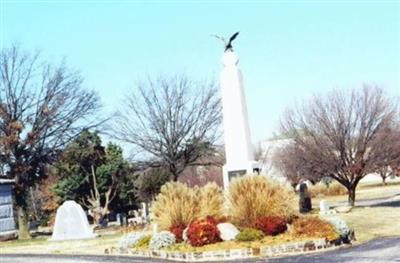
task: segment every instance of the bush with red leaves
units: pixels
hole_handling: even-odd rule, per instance
[[[221,241],[220,233],[217,227],[217,221],[212,217],[207,217],[206,219],[198,220],[189,225],[188,232],[187,230],[187,235],[189,242],[192,246],[203,246],[209,244],[215,243]]]
[[[274,236],[282,233],[286,231],[287,229],[287,223],[285,219],[280,217],[274,216],[264,216],[266,217],[262,217],[258,218],[254,224],[254,228],[261,230],[264,234]]]
[[[169,229],[170,232],[174,234],[176,238],[176,242],[179,243],[183,241],[183,232],[186,228],[186,225],[182,224],[173,224]]]

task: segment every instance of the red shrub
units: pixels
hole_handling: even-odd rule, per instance
[[[189,225],[189,227],[187,233],[188,238],[189,242],[192,246],[203,246],[207,244],[210,244],[215,243],[221,241],[219,231],[216,225],[217,225],[217,221],[214,218],[210,217],[205,218],[207,219],[198,220]]]
[[[265,216],[267,217],[262,217],[258,218],[254,224],[254,228],[261,230],[265,234],[274,236],[284,232],[287,230],[287,223],[285,219],[280,217],[274,216]]]
[[[172,225],[169,229],[170,232],[174,234],[176,238],[176,242],[179,243],[183,241],[183,237],[182,236],[184,231],[186,227],[186,225],[182,224],[174,224],[176,225]]]

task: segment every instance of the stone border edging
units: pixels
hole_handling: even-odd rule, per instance
[[[155,251],[147,250],[129,250],[125,251],[128,255],[146,258],[165,259],[186,262],[211,261],[230,260],[254,258],[258,257],[263,258],[275,257],[288,255],[309,253],[315,251],[322,251],[341,246],[342,245],[337,245],[333,242],[327,242],[324,238],[300,242],[293,242],[272,246],[267,246],[256,248],[230,249],[199,252],[183,252],[159,250]]]

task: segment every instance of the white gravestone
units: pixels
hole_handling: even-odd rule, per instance
[[[337,212],[335,211],[330,209],[330,207],[327,201],[325,200],[321,200],[320,203],[320,212],[318,212],[322,215],[325,215],[334,214]]]
[[[223,69],[220,75],[220,82],[222,98],[224,137],[225,145],[226,163],[223,168],[224,189],[228,187],[230,180],[237,176],[253,173],[253,168],[258,168],[258,164],[254,159],[254,155],[251,142],[247,108],[243,84],[243,79],[241,71],[237,66],[239,59],[235,53],[231,50],[226,50],[222,58]]]
[[[74,240],[75,239],[86,239],[95,238],[96,236],[90,226],[85,213],[81,206],[74,201],[65,201],[57,210],[53,232],[52,236],[51,241]]]

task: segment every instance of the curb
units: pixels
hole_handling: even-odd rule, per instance
[[[185,262],[216,261],[220,261],[257,258],[267,258],[306,254],[312,252],[318,252],[330,250],[344,246],[342,244],[338,244],[334,242],[328,242],[324,239],[316,239],[300,242],[294,242],[271,246],[266,246],[255,248],[231,249],[209,251],[203,252],[186,252],[172,251],[158,250],[154,251],[150,250],[136,250],[132,249],[130,250],[120,251],[121,253],[136,257],[171,260]],[[115,249],[109,250],[109,254],[114,254]]]

